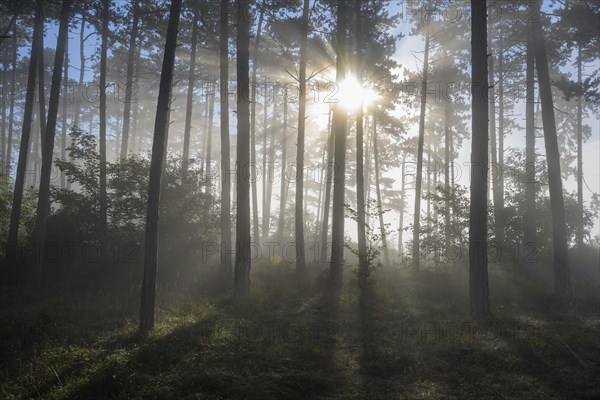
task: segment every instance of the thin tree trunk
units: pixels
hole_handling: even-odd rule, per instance
[[[282,140],[281,170],[280,202],[280,206],[278,222],[277,236],[280,241],[283,240],[284,230],[285,207],[286,203],[286,189],[287,179],[285,175],[285,171],[287,159],[287,147],[288,125],[288,90],[287,86],[284,86],[283,103],[283,117]]]
[[[326,254],[328,234],[329,224],[329,219],[331,199],[331,190],[333,179],[333,164],[334,142],[333,119],[333,115],[331,111],[330,112],[329,120],[331,121],[329,125],[329,136],[327,150],[327,161],[325,181],[325,195],[323,207],[323,213],[321,235],[321,245],[320,250],[321,254],[320,259],[322,262],[326,262]]]
[[[131,105],[133,101],[133,83],[134,60],[136,52],[136,44],[139,27],[139,0],[132,0],[132,8],[133,14],[132,29],[129,35],[129,46],[127,63],[125,95],[123,121],[123,128],[121,140],[121,145],[120,158],[123,159],[127,158],[128,149],[130,125]]]
[[[246,13],[248,9],[248,0],[236,0],[239,20],[237,35],[237,78],[238,82],[237,111],[238,124],[237,145],[237,162],[238,166],[237,181],[237,211],[236,234],[236,248],[234,278],[234,301],[238,303],[248,296],[250,286],[251,252],[250,217],[250,184],[247,173],[249,168],[253,168],[249,161],[250,145],[250,110],[249,87],[249,48],[250,22],[247,17]]]
[[[139,331],[144,334],[154,327],[154,317],[156,282],[156,274],[158,259],[158,233],[159,203],[161,180],[166,144],[166,129],[168,122],[168,114],[170,103],[177,38],[182,0],[172,0],[171,5],[162,68],[154,130],[149,179],[145,237],[144,262],[144,270],[141,294],[140,320]]]
[[[211,174],[212,152],[212,144],[213,126],[214,110],[215,94],[213,93],[210,97],[208,108],[208,125],[207,134],[206,163],[205,171],[206,175],[206,180],[205,191],[206,195],[211,193],[211,186],[212,178]]]
[[[19,226],[28,157],[30,147],[32,126],[33,112],[35,98],[35,88],[39,55],[39,44],[43,35],[43,23],[42,16],[38,8],[36,10],[30,59],[29,64],[25,104],[23,114],[23,119],[22,132],[15,179],[7,244],[6,253],[7,261],[6,265],[13,267],[17,259],[17,254]]]
[[[419,130],[417,154],[417,174],[415,184],[415,200],[413,228],[413,269],[418,271],[420,264],[420,225],[421,203],[421,190],[423,170],[423,154],[425,127],[425,118],[427,99],[428,67],[429,60],[430,38],[429,28],[426,26],[425,48],[423,70],[423,79],[421,99]],[[426,19],[425,23],[428,24],[430,20]]]
[[[309,0],[304,0],[303,10],[300,51],[299,82],[299,97],[298,130],[296,166],[295,217],[296,263],[296,269],[298,274],[302,276],[306,274],[306,266],[305,255],[303,206],[304,174],[305,129],[306,117],[306,79],[307,45],[309,6]]]
[[[38,70],[38,98],[39,114],[38,112],[41,143],[42,148],[45,140],[46,124],[45,92],[45,72],[44,49],[44,42],[45,32],[38,44],[39,48]],[[45,17],[44,8],[44,0],[36,0],[36,5],[42,17],[42,31],[44,31],[44,21]],[[35,156],[37,159],[37,152]]]
[[[577,206],[578,204],[577,211],[578,221],[576,233],[576,241],[578,249],[582,249],[584,244],[584,215],[583,192],[583,179],[582,140],[582,123],[583,105],[582,101],[583,95],[579,94],[577,102]],[[582,85],[582,44],[578,42],[577,74],[578,80],[578,87],[581,91]]]
[[[359,286],[363,291],[366,287],[366,282],[369,271],[369,262],[367,253],[366,232],[365,217],[366,219],[365,200],[364,177],[364,152],[363,148],[364,122],[363,105],[361,104],[356,116],[356,173],[357,207],[357,235],[358,247],[359,269]],[[362,27],[361,4],[360,0],[354,0],[354,5],[356,25],[356,36],[357,66],[356,75],[359,85],[362,85],[362,67],[363,63],[362,56]]]
[[[498,204],[496,218],[496,240],[500,246],[504,246],[505,234],[504,200],[504,116],[504,66],[502,48],[501,46],[498,58],[498,72],[499,80],[498,84],[499,94],[498,103],[499,101],[498,128],[498,167],[499,173],[497,179],[498,190],[497,196]],[[502,38],[502,30],[501,32],[501,40]]]
[[[403,157],[401,171],[402,176],[401,179],[400,205],[399,222],[398,252],[398,254],[402,260],[404,252],[403,243],[404,218],[405,209],[406,205],[405,196],[405,184],[406,180],[405,175],[405,157]]]
[[[488,188],[486,172],[488,165],[488,122],[489,108],[487,96],[488,90],[487,21],[487,6],[485,0],[471,0],[472,20],[471,24],[472,86],[472,133],[471,166],[470,210],[469,221],[469,263],[470,307],[471,316],[477,320],[487,320],[491,315],[489,301],[488,275],[487,266],[488,262],[486,252],[488,207],[487,202]]]
[[[268,142],[268,101],[265,95],[263,110],[263,159],[262,192],[262,227],[261,232],[263,241],[267,240],[269,235],[269,215],[270,211],[268,203],[270,203],[270,193],[268,193],[270,164],[269,165],[268,153],[270,152]],[[265,87],[267,84],[265,81]]]
[[[444,152],[444,166],[445,164],[444,183],[445,198],[444,205],[444,240],[446,249],[448,249],[450,245],[450,144],[451,140],[450,117],[450,110],[449,103],[452,99],[447,99],[444,103],[444,135],[445,139]]]
[[[107,64],[108,34],[108,28],[111,0],[102,0],[102,22],[101,43],[100,66],[100,76],[99,81],[100,91],[99,95],[100,103],[99,107],[100,111],[99,132],[100,177],[99,182],[99,234],[101,243],[105,242],[107,231],[107,189],[106,166],[106,137],[107,121],[106,86]]]
[[[65,47],[65,51],[64,70],[63,74],[64,90],[62,101],[62,113],[61,136],[61,160],[66,161],[67,133],[67,117],[68,119],[67,111],[68,113],[67,104],[69,100],[68,87],[69,74],[68,76],[69,61],[68,38]],[[66,186],[66,178],[65,174],[61,170],[60,187],[63,190]]]
[[[496,98],[494,70],[494,56],[490,55],[488,59],[488,78],[490,102],[489,120],[490,150],[491,158],[490,177],[492,180],[492,193],[495,222],[494,227],[495,237],[496,243],[501,245],[500,240],[501,234],[499,221],[501,217],[500,205],[501,203],[500,199],[499,170],[498,172],[499,167],[497,155],[496,120],[496,116],[495,112],[496,104],[495,100]]]
[[[333,191],[332,242],[330,272],[331,285],[336,289],[340,289],[343,282],[344,242],[345,194],[346,145],[347,113],[337,102],[334,106],[333,128],[334,136],[334,186]],[[336,79],[338,86],[345,77],[346,47],[346,27],[348,16],[346,0],[337,0],[337,6],[336,58]]]
[[[220,63],[220,122],[221,152],[222,185],[221,198],[221,214],[220,218],[221,224],[221,245],[224,250],[221,254],[221,270],[224,278],[231,276],[231,258],[229,253],[232,249],[231,236],[231,184],[229,172],[231,168],[230,155],[229,116],[229,97],[228,84],[229,76],[228,72],[229,63],[228,42],[229,38],[228,27],[228,16],[229,0],[221,0],[220,5],[220,34],[219,41]]]
[[[263,0],[260,9],[259,19],[255,39],[252,56],[253,58],[252,68],[251,95],[251,112],[250,133],[251,147],[250,162],[252,206],[252,226],[254,239],[258,245],[259,239],[258,196],[257,192],[256,161],[256,113],[257,79],[258,53],[266,7],[266,1]]]
[[[79,129],[81,129],[80,123],[81,109],[81,99],[83,92],[83,87],[85,68],[85,27],[86,17],[85,8],[83,8],[81,12],[81,24],[79,45],[80,67],[79,73],[78,92],[76,103],[76,108],[74,124]]]
[[[50,183],[53,154],[60,95],[61,89],[61,80],[63,72],[63,65],[65,57],[66,43],[68,39],[68,28],[70,9],[70,0],[63,0],[60,16],[60,23],[55,56],[50,97],[47,124],[43,142],[41,175],[35,227],[34,234],[34,249],[38,252],[34,262],[32,281],[34,287],[40,287],[43,279],[43,273],[42,268],[43,264],[46,235],[47,220],[51,205],[50,200]]]
[[[182,174],[183,182],[187,180],[189,160],[190,140],[191,124],[193,103],[195,80],[195,72],[197,48],[198,32],[198,21],[199,15],[198,8],[194,6],[194,11],[192,37],[191,45],[190,64],[188,75],[188,84],[185,121],[184,134],[183,154],[182,161]]]
[[[525,203],[523,219],[524,229],[524,250],[528,251],[537,249],[536,219],[536,185],[535,162],[536,158],[535,149],[536,142],[535,133],[535,112],[534,108],[535,100],[535,66],[534,43],[532,35],[532,26],[530,22],[527,27],[526,71],[526,168],[525,191]]]
[[[553,103],[546,48],[541,25],[539,22],[534,22],[535,62],[539,81],[545,144],[548,169],[548,176],[552,217],[554,260],[555,290],[557,295],[564,298],[570,298],[572,294],[568,256],[568,250],[565,211],[560,166],[560,157],[557,138]]]
[[[17,48],[16,33],[14,33],[12,42],[13,44],[13,56],[12,79],[13,84],[12,87],[12,92],[10,104],[9,115],[9,122],[8,135],[6,155],[6,163],[7,169],[6,173],[10,174],[11,170],[12,156],[14,120],[14,114],[16,91],[16,87],[17,77],[16,73],[17,67]]]
[[[380,180],[380,163],[377,136],[377,120],[373,114],[373,145],[375,177],[377,208],[383,251],[384,255],[384,259],[386,266],[390,265],[389,251],[388,251],[386,230],[384,222],[384,213],[382,204],[382,200]]]

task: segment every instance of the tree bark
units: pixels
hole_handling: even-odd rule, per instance
[[[494,58],[493,54],[490,54],[488,60],[488,78],[490,103],[489,120],[489,133],[490,137],[489,141],[490,145],[491,163],[489,170],[490,177],[492,180],[492,191],[493,207],[495,220],[494,229],[496,244],[500,245],[500,226],[499,222],[501,213],[500,208],[501,201],[500,200],[500,193],[499,176],[498,172],[499,167],[497,155],[498,154],[496,132],[496,115],[495,111],[496,107],[496,98],[494,70]]]
[[[259,233],[258,202],[256,169],[256,113],[257,79],[258,53],[266,7],[266,1],[263,0],[259,13],[259,19],[255,39],[252,55],[253,56],[251,90],[252,90],[251,99],[251,117],[250,128],[251,152],[250,167],[251,179],[252,201],[252,226],[254,239],[258,245],[259,239]]]
[[[39,48],[38,71],[38,101],[39,111],[38,115],[39,119],[40,136],[42,148],[45,140],[46,124],[45,90],[45,72],[44,49],[44,42],[45,32],[38,44]],[[45,17],[44,6],[44,0],[36,0],[36,6],[42,17],[42,31],[44,31],[44,21]],[[37,152],[35,156],[37,159]]]
[[[136,53],[136,43],[138,35],[139,25],[139,0],[132,0],[132,13],[133,11],[132,29],[129,38],[129,47],[127,63],[125,95],[123,121],[123,128],[121,140],[120,159],[126,159],[128,152],[130,125],[131,105],[133,101],[133,83],[134,61]]]
[[[197,48],[198,32],[198,21],[199,15],[198,8],[194,6],[194,11],[192,37],[191,46],[190,63],[188,77],[188,84],[185,121],[184,134],[183,154],[182,161],[182,177],[183,181],[187,181],[189,159],[191,124],[193,103],[195,80],[195,72]]]
[[[231,184],[229,172],[231,168],[230,155],[229,114],[229,92],[228,88],[229,72],[229,52],[228,43],[229,39],[228,24],[228,16],[229,0],[221,0],[220,5],[220,33],[219,42],[220,64],[220,124],[221,152],[222,185],[221,196],[221,246],[224,251],[221,252],[221,270],[224,278],[231,276],[231,259],[229,251],[232,251],[231,232]]]
[[[65,90],[62,97],[62,113],[61,136],[61,160],[66,161],[67,133],[67,128],[68,110],[67,106],[69,99],[68,86],[69,74],[68,76],[69,60],[69,53],[68,38],[65,47],[65,55],[64,66],[63,79]],[[66,186],[66,178],[65,174],[61,170],[60,187],[63,190]]]
[[[288,117],[288,89],[285,85],[283,96],[283,117],[282,140],[281,168],[280,205],[278,223],[277,236],[280,241],[283,240],[284,230],[285,206],[286,204],[286,195],[287,179],[285,175],[285,171],[287,159]]]
[[[334,175],[332,229],[332,238],[330,272],[330,283],[334,289],[341,289],[343,281],[344,244],[345,192],[346,142],[347,112],[336,102],[333,111],[334,153]],[[338,87],[345,77],[346,47],[346,27],[348,16],[346,0],[337,0],[336,65],[336,79]]]
[[[237,47],[237,78],[238,82],[237,111],[238,124],[237,145],[237,211],[236,234],[236,249],[234,275],[234,302],[238,303],[248,296],[250,287],[251,251],[250,218],[250,184],[247,170],[255,167],[249,161],[250,145],[250,109],[249,86],[249,47],[250,25],[247,14],[249,5],[248,0],[236,0],[238,16]]]
[[[325,195],[323,207],[323,214],[321,234],[321,246],[320,248],[321,256],[319,257],[322,262],[326,262],[326,255],[329,223],[329,219],[331,199],[331,190],[333,179],[332,180],[333,170],[334,137],[333,124],[333,116],[330,110],[330,123],[329,136],[327,150],[327,161],[325,181]]]
[[[450,106],[449,106],[451,99],[447,99],[444,103],[444,136],[445,140],[444,151],[444,164],[445,168],[444,179],[444,189],[445,193],[444,210],[444,240],[446,249],[448,249],[450,245],[450,150],[451,135],[450,122]]]
[[[501,46],[498,58],[498,74],[499,78],[498,83],[499,95],[498,100],[499,104],[498,113],[498,166],[499,173],[497,179],[498,190],[497,196],[498,204],[496,218],[496,240],[501,247],[504,247],[505,235],[504,197],[504,113],[504,63],[503,50]],[[501,40],[502,38],[502,30],[501,32]]]
[[[583,145],[582,134],[583,95],[580,92],[577,102],[577,216],[578,223],[576,233],[576,241],[578,249],[582,249],[584,244],[584,214],[583,191],[583,162],[582,155],[583,151],[582,146]],[[581,43],[578,44],[577,71],[578,87],[581,91],[582,85],[582,47]]]
[[[377,133],[377,119],[373,114],[373,148],[375,167],[375,179],[376,191],[377,209],[379,221],[380,231],[385,263],[388,267],[390,264],[389,251],[388,251],[386,230],[384,222],[384,215],[382,203],[382,199],[380,181],[380,164]]]
[[[487,18],[487,9],[486,0],[471,0],[472,20],[471,24],[472,72],[472,132],[471,165],[470,211],[469,220],[469,272],[470,294],[470,308],[471,316],[477,320],[488,320],[491,315],[489,302],[487,244],[487,229],[488,207],[487,202],[488,184],[486,171],[488,167],[488,119],[489,111],[487,95],[488,91]]]
[[[63,0],[60,16],[60,22],[53,71],[47,123],[43,142],[41,175],[35,227],[34,234],[34,251],[36,251],[36,255],[33,267],[32,280],[33,286],[37,288],[41,286],[43,279],[43,266],[46,234],[47,219],[50,211],[50,185],[51,171],[53,155],[61,87],[61,80],[63,72],[63,65],[65,57],[66,43],[68,39],[68,26],[70,10],[70,0]]]
[[[524,242],[523,247],[525,252],[537,249],[536,218],[536,184],[535,164],[536,160],[535,147],[535,112],[534,108],[535,100],[535,68],[534,43],[532,35],[532,25],[528,22],[527,31],[526,68],[526,158],[525,201],[523,220],[524,228]]]
[[[535,44],[535,62],[539,81],[545,144],[548,169],[548,177],[552,218],[555,285],[555,292],[560,297],[569,299],[572,295],[568,257],[568,250],[565,211],[560,166],[560,157],[557,138],[554,110],[546,49],[541,24],[538,20],[533,25],[533,32]]]
[[[43,33],[43,24],[42,15],[38,9],[36,9],[30,59],[29,64],[25,102],[23,114],[23,119],[22,132],[15,179],[8,238],[6,246],[6,250],[7,266],[14,266],[17,260],[18,248],[18,240],[19,226],[28,156],[30,148],[35,90],[37,71],[37,67],[39,59],[39,43],[42,39]]]
[[[12,156],[14,120],[14,114],[16,91],[16,87],[17,77],[16,73],[17,67],[17,50],[16,32],[13,36],[12,45],[13,43],[13,56],[12,79],[13,84],[12,87],[12,92],[9,110],[9,119],[8,136],[6,154],[6,159],[7,175],[12,171],[11,165],[12,161]]]
[[[108,32],[108,28],[111,0],[102,0],[102,22],[101,43],[100,66],[100,73],[99,84],[100,88],[99,97],[100,102],[99,107],[100,114],[99,129],[99,152],[100,158],[99,201],[99,229],[100,243],[104,243],[106,239],[107,229],[107,188],[106,165],[106,140],[107,118],[106,90],[107,66]]]
[[[206,195],[211,193],[211,184],[212,178],[211,174],[212,152],[213,121],[214,117],[214,109],[215,95],[214,93],[210,95],[210,99],[208,107],[208,118],[207,141],[205,167],[206,178],[205,191]]]
[[[154,325],[155,293],[156,289],[156,274],[158,259],[158,229],[160,189],[166,142],[166,129],[168,122],[168,114],[170,103],[178,29],[182,0],[172,0],[171,5],[161,75],[155,120],[149,179],[145,237],[144,260],[144,270],[141,294],[140,323],[139,328],[140,333],[145,333],[152,329]]]
[[[421,99],[419,130],[417,154],[417,174],[415,184],[415,200],[413,228],[413,246],[412,263],[414,271],[420,269],[420,224],[421,202],[421,190],[423,170],[423,154],[425,127],[425,118],[427,99],[428,67],[429,60],[430,38],[429,28],[426,26],[425,48],[423,70],[423,79]],[[428,17],[425,22],[426,24],[430,23]]]
[[[309,8],[309,0],[304,0],[300,47],[299,86],[298,138],[297,143],[296,169],[295,214],[296,266],[297,273],[302,277],[306,274],[303,207],[304,173],[305,130],[306,114],[306,80],[307,44]]]

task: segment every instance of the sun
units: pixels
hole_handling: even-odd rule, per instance
[[[348,111],[353,112],[358,111],[361,107],[367,107],[377,100],[378,98],[377,94],[371,89],[363,85],[361,86],[357,79],[353,76],[348,76],[340,83],[338,95],[339,105]]]

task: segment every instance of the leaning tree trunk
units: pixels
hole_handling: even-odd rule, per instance
[[[541,25],[539,22],[533,22],[533,31],[535,46],[535,61],[539,83],[542,114],[548,171],[548,177],[552,217],[555,287],[555,291],[558,296],[565,298],[571,297],[572,293],[570,278],[570,272],[568,260],[568,241],[566,227],[565,211],[560,166],[560,157],[557,138],[554,109],[546,48]]]
[[[131,105],[133,101],[133,83],[134,61],[136,53],[136,44],[139,27],[139,0],[132,0],[133,15],[132,28],[129,38],[129,46],[127,63],[125,95],[123,121],[123,128],[121,140],[120,159],[126,159],[128,152],[128,147],[130,132],[130,125]]]
[[[471,166],[470,210],[469,221],[469,258],[470,308],[471,316],[477,320],[485,320],[491,316],[489,300],[488,275],[488,261],[486,252],[488,207],[487,202],[488,185],[486,172],[488,165],[488,121],[489,109],[488,105],[487,20],[487,9],[486,0],[471,0],[472,18],[471,29],[472,67],[472,133]]]
[[[8,238],[6,246],[6,250],[7,266],[14,265],[17,259],[18,235],[21,210],[27,165],[27,160],[30,148],[30,144],[36,80],[39,57],[39,44],[43,36],[43,16],[37,8],[36,10],[30,59],[29,64],[27,86],[23,116],[22,132],[15,179]]]
[[[53,154],[60,95],[61,89],[61,80],[63,72],[63,65],[65,57],[66,43],[68,39],[68,28],[70,9],[70,0],[63,0],[60,16],[60,22],[53,71],[47,123],[43,142],[41,175],[35,227],[34,234],[34,248],[37,253],[34,262],[32,277],[33,286],[37,288],[41,286],[43,277],[42,264],[43,265],[46,234],[47,219],[50,211],[50,183]]]
[[[423,170],[423,154],[425,127],[425,118],[427,99],[428,67],[429,60],[430,37],[429,28],[426,26],[425,50],[424,54],[423,75],[423,82],[422,86],[419,130],[417,154],[417,174],[415,184],[415,199],[413,229],[413,269],[418,270],[420,266],[420,224],[421,202],[421,190]],[[429,24],[428,17],[424,23]]]
[[[144,269],[141,294],[140,320],[139,331],[145,333],[152,329],[154,325],[155,293],[156,289],[156,274],[158,259],[158,235],[159,199],[161,180],[166,144],[166,130],[168,119],[178,30],[182,0],[172,0],[171,5],[162,67],[154,129],[154,133],[151,158],[146,221],[144,257]]]
[[[182,163],[182,179],[184,182],[187,180],[189,160],[191,124],[195,81],[195,72],[198,32],[198,21],[199,15],[198,8],[194,6],[193,28],[192,33],[191,46],[190,63],[188,75],[188,84],[185,121],[183,150]],[[225,27],[227,27],[226,22],[225,20]],[[228,62],[226,58],[224,62]]]
[[[333,193],[332,238],[330,272],[330,281],[334,289],[340,289],[343,282],[344,244],[345,192],[346,155],[347,113],[337,102],[334,106],[333,128],[334,136],[334,182]],[[346,45],[347,4],[346,0],[337,0],[336,63],[336,79],[338,86],[345,77]]]
[[[526,158],[525,199],[523,220],[524,230],[524,238],[523,249],[528,253],[532,251],[537,251],[536,216],[536,183],[535,162],[536,158],[535,149],[535,112],[534,108],[535,98],[535,70],[534,47],[531,22],[527,27],[526,69]]]
[[[250,217],[250,184],[247,172],[249,168],[253,168],[249,160],[250,146],[250,109],[249,88],[249,47],[250,25],[245,13],[248,8],[248,0],[237,0],[237,9],[239,18],[237,36],[237,114],[238,122],[237,145],[237,162],[238,166],[237,183],[237,211],[236,234],[236,249],[234,275],[234,302],[239,303],[248,295],[250,287],[251,250]]]
[[[221,269],[224,280],[231,275],[231,259],[229,253],[231,249],[231,184],[229,172],[231,168],[230,161],[229,113],[228,68],[229,64],[228,43],[229,38],[228,27],[228,16],[229,0],[221,0],[220,5],[220,35],[219,40],[220,66],[220,118],[221,158],[222,181],[221,202],[221,245],[225,251],[221,253]]]
[[[99,129],[99,146],[100,164],[99,168],[100,172],[99,187],[99,229],[100,243],[104,243],[106,239],[107,229],[107,188],[106,165],[106,141],[107,119],[106,79],[107,71],[108,27],[111,0],[102,0],[102,24],[101,43],[100,66],[100,74],[99,83],[100,89],[99,98],[100,102],[99,107],[100,114]]]
[[[299,86],[298,134],[296,164],[295,219],[296,261],[296,269],[298,274],[302,276],[306,274],[305,248],[304,237],[303,193],[304,187],[304,163],[306,108],[306,76],[307,50],[307,44],[309,8],[309,0],[304,0],[300,50]]]

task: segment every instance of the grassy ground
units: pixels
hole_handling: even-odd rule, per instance
[[[378,271],[363,306],[359,304],[352,273],[347,273],[346,287],[337,302],[326,292],[322,271],[314,271],[311,283],[302,286],[288,269],[265,267],[254,269],[252,293],[239,310],[232,307],[228,294],[213,290],[161,290],[156,329],[147,338],[136,337],[138,289],[90,291],[86,293],[27,293],[15,290],[3,291],[0,306],[0,398],[5,399],[258,399],[528,399],[600,399],[600,320],[597,291],[581,289],[572,304],[560,305],[541,287],[515,278],[511,271],[493,270],[490,275],[494,322],[480,326],[469,321],[466,275],[461,271],[411,273],[399,271]]]

